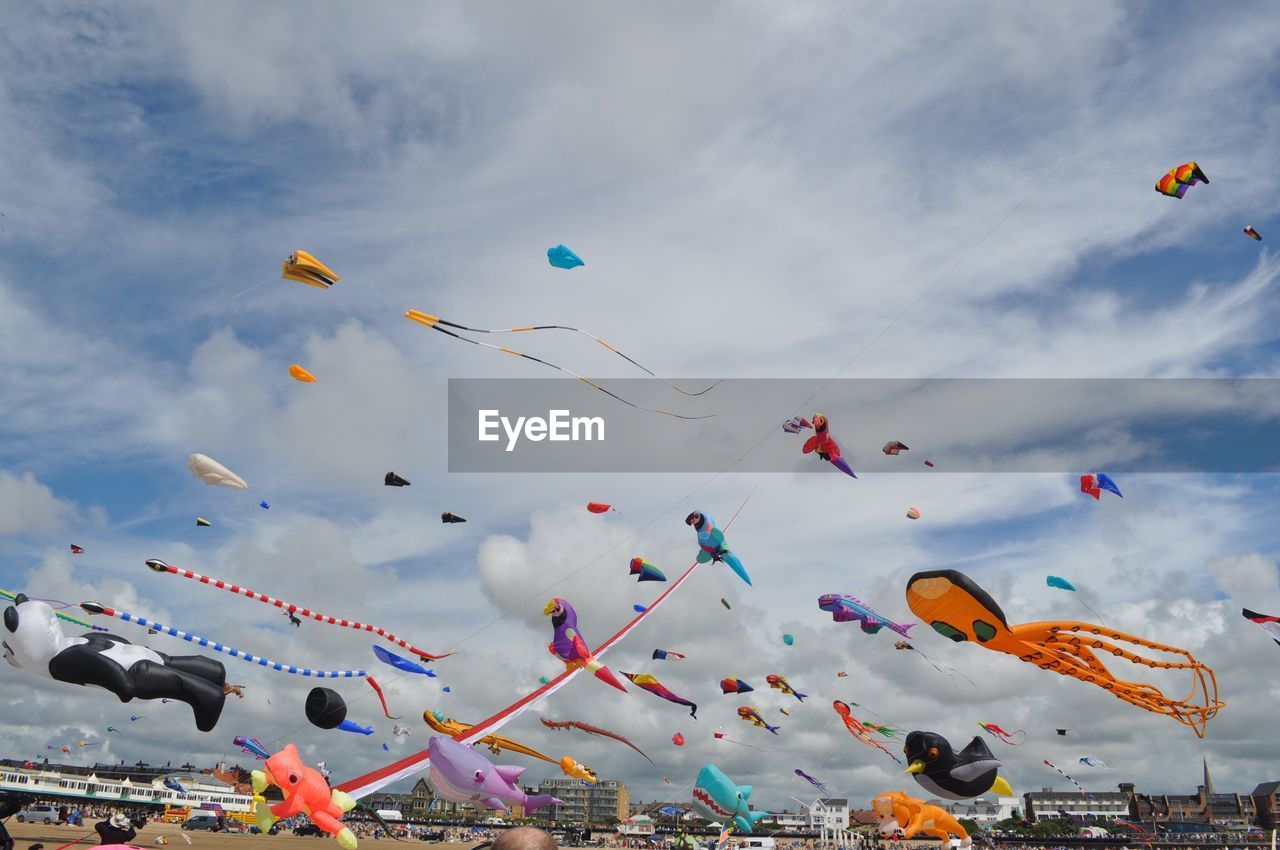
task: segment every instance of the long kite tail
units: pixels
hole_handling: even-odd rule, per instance
[[[603,339],[587,331],[570,326],[552,325],[531,326],[501,329],[480,329],[466,326],[416,311],[410,311],[413,315],[406,314],[410,319],[425,324],[418,316],[433,320],[437,324],[463,331],[474,333],[494,334],[519,333],[547,330],[565,330],[585,336],[637,367],[652,377],[685,396],[696,397],[704,394],[723,382],[718,380],[704,389],[696,392],[689,391],[665,379]]]
[[[448,657],[453,653],[435,654],[429,653],[412,645],[380,627],[322,614],[257,592],[250,589],[202,575],[192,571],[175,567],[159,559],[148,559],[145,563],[149,568],[158,573],[166,573],[190,579],[283,609],[284,611],[301,615],[323,623],[372,633],[425,659],[434,661]]]
[[[715,415],[689,416],[661,409],[647,407],[628,400],[595,383],[584,376],[564,367],[518,351],[468,338],[440,326],[444,321],[437,317],[414,310],[410,310],[404,314],[409,319],[424,326],[469,343],[533,361],[565,373],[624,404],[637,409],[686,420],[695,420],[711,418]]]
[[[631,748],[647,760],[652,765],[652,759],[633,743],[623,736],[595,726],[579,721],[552,721],[545,718],[539,718],[543,725],[551,729],[565,729],[574,728],[589,734],[598,735],[616,740]]]
[[[1074,778],[1067,774],[1048,760],[1044,758],[1043,763],[1052,768],[1069,781],[1079,790],[1082,795],[1086,793],[1084,789],[1080,785]]]
[[[278,671],[306,677],[325,678],[358,678],[368,676],[365,670],[354,670],[319,671],[273,661],[200,636],[167,626],[127,612],[114,609],[96,602],[82,602],[79,606],[88,613],[113,617],[159,633],[163,633],[236,658]]]

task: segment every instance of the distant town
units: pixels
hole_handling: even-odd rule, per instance
[[[962,802],[929,800],[954,815],[972,833],[1014,833],[1022,837],[1125,835],[1140,840],[1163,836],[1266,832],[1280,828],[1280,781],[1263,782],[1248,792],[1216,792],[1206,762],[1203,781],[1192,794],[1177,795],[1141,793],[1132,782],[1118,782],[1114,791],[1040,789],[1011,797],[984,797]],[[89,802],[136,810],[163,808],[168,813],[212,808],[246,824],[252,819],[251,769],[222,763],[207,769],[188,764],[155,766],[143,763],[78,765],[0,759],[0,789],[64,803]],[[625,835],[715,831],[719,825],[704,824],[689,811],[688,800],[632,800],[628,787],[619,780],[602,779],[592,786],[575,779],[545,779],[528,793],[552,794],[565,802],[539,810],[530,817],[518,806],[503,815],[476,804],[461,805],[442,799],[424,776],[406,794],[379,793],[362,802],[388,820],[430,823],[531,823],[615,830]],[[873,828],[878,821],[871,810],[851,807],[849,798],[829,797],[768,814],[755,831],[783,835],[832,838]]]

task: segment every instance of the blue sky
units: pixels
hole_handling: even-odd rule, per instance
[[[309,625],[297,631],[262,606],[146,573],[151,556],[447,647],[483,626],[431,683],[391,682],[392,707],[411,719],[428,707],[479,720],[555,669],[541,606],[551,594],[582,600],[588,637],[609,635],[642,599],[624,571],[636,553],[673,572],[692,552],[683,516],[696,506],[722,518],[753,494],[730,538],[757,582],[749,592],[718,573],[703,574],[612,662],[634,673],[655,646],[692,650],[688,664],[647,668],[706,707],[695,726],[679,708],[579,681],[546,711],[620,729],[661,756],[656,770],[603,742],[546,737],[532,716],[511,730],[631,783],[637,796],[668,794],[713,760],[770,806],[797,792],[796,766],[858,800],[904,784],[893,765],[836,733],[830,700],[852,698],[901,723],[966,739],[978,719],[1027,730],[1037,746],[1001,753],[1018,792],[1054,781],[1039,761],[1098,757],[1151,791],[1189,790],[1206,755],[1220,787],[1244,791],[1273,776],[1276,647],[1237,614],[1242,604],[1280,610],[1271,477],[1131,476],[1123,502],[1085,500],[1069,475],[866,476],[855,483],[814,475],[449,476],[443,449],[447,377],[545,377],[537,366],[453,342],[402,319],[413,308],[492,328],[547,321],[586,327],[671,376],[844,377],[1107,377],[1276,376],[1279,141],[1275,22],[1264,4],[1091,4],[1088,10],[1007,3],[887,10],[877,4],[744,2],[631,8],[477,3],[416,6],[321,3],[167,5],[44,4],[13,9],[0,45],[0,400],[0,584],[71,601],[94,598],[255,651],[313,666],[371,664],[364,641]],[[981,682],[977,693],[893,652],[891,644],[827,622],[813,601],[822,592],[851,593],[902,620],[904,580],[916,570],[951,563],[975,576],[1016,620],[1084,614],[1042,577],[1068,575],[1113,626],[1189,648],[1217,669],[1228,705],[1203,743],[1174,723],[1122,707],[1104,693],[922,634],[918,643]],[[199,735],[180,709],[109,743],[110,758],[231,755],[233,734],[293,741],[346,776],[380,764],[381,747],[300,725],[305,686],[227,661],[230,678],[250,686],[212,735]],[[0,717],[0,748],[14,756],[91,735],[136,707],[6,669],[0,675],[28,689]],[[780,671],[815,697],[788,719],[776,694],[758,694],[757,706],[785,722],[777,760],[715,746],[717,726],[752,740],[714,682]],[[524,339],[528,351],[602,378],[633,377],[610,355],[569,336]],[[282,258],[300,246],[344,276],[327,292],[275,279]],[[204,488],[184,468],[191,451],[213,455],[250,481],[247,493]],[[1212,179],[1177,202],[1151,191],[1163,171],[1195,158]],[[569,273],[547,267],[544,250],[565,241],[588,263]],[[588,500],[613,501],[623,515],[585,516]],[[305,386],[288,379],[289,364],[305,364],[320,380]],[[360,720],[376,722],[369,698],[348,692]],[[415,482],[403,491],[381,486],[388,468]],[[1071,742],[1044,737],[1062,724],[1081,730]],[[425,747],[425,725],[392,748]],[[443,509],[469,517],[468,525],[440,526]]]

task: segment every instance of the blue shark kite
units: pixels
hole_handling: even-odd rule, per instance
[[[870,634],[875,634],[885,627],[905,637],[909,637],[908,631],[915,623],[898,624],[877,613],[864,603],[853,597],[842,594],[822,594],[818,600],[818,607],[822,610],[831,613],[835,622],[844,622],[859,621],[863,632]]]
[[[692,794],[692,808],[695,813],[711,821],[722,821],[731,819],[734,826],[739,832],[750,833],[758,821],[767,817],[769,813],[750,810],[748,800],[753,790],[752,786],[737,786],[716,766],[709,764],[702,767],[698,774]]]
[[[699,511],[693,511],[686,519],[686,524],[692,526],[696,531],[700,550],[697,556],[697,563],[707,563],[713,561],[723,562],[728,566],[746,583],[751,587],[752,581],[739,559],[725,544],[723,531],[715,526],[714,520],[708,515]]]

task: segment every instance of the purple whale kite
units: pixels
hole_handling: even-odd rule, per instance
[[[468,745],[461,744],[446,736],[434,736],[428,741],[429,773],[432,785],[440,796],[452,802],[461,803],[479,802],[491,809],[507,809],[509,804],[522,804],[527,813],[544,806],[564,803],[552,795],[527,795],[517,783],[526,768],[507,765],[494,765]]]
[[[864,603],[854,597],[842,594],[822,594],[818,600],[819,609],[832,613],[834,622],[844,622],[859,621],[863,632],[873,635],[885,627],[905,637],[909,637],[908,631],[915,623],[898,624],[879,614]]]

